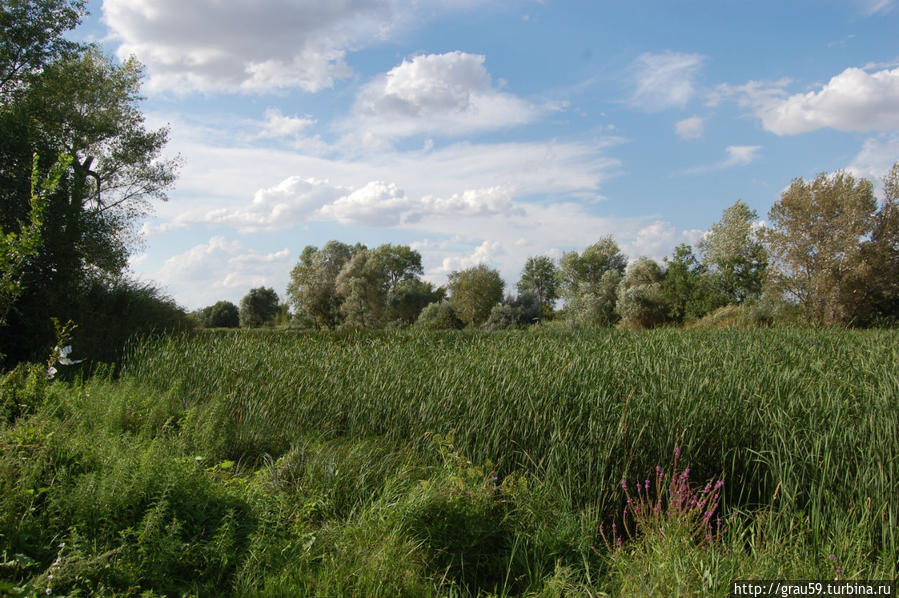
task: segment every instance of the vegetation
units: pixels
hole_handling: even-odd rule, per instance
[[[250,290],[246,296],[241,300],[239,310],[239,320],[240,326],[254,328],[273,324],[279,312],[279,298],[273,288],[259,287]]]
[[[899,426],[896,333],[887,331],[746,330],[666,331],[377,333],[218,332],[157,340],[136,348],[118,381],[101,374],[79,383],[48,382],[44,366],[22,367],[5,376],[1,390],[6,416],[0,435],[0,583],[5,593],[162,595],[166,594],[366,596],[506,595],[583,596],[639,594],[725,595],[733,578],[895,579],[899,544],[895,532],[899,508]],[[689,496],[718,506],[709,517],[690,506]],[[648,514],[649,499],[660,511]]]
[[[173,182],[178,161],[161,158],[168,131],[146,129],[138,108],[141,66],[63,38],[85,12],[84,0],[43,0],[0,4],[0,358],[0,595],[487,596],[724,595],[734,579],[894,579],[899,565],[899,340],[895,331],[841,329],[896,325],[899,309],[899,162],[884,181],[884,197],[876,202],[871,183],[840,172],[792,182],[761,224],[743,201],[729,207],[696,248],[681,244],[663,264],[644,257],[628,262],[611,236],[557,260],[535,255],[525,265],[513,297],[498,272],[483,264],[450,273],[446,289],[424,281],[421,255],[409,246],[330,243],[305,247],[292,273],[284,305],[273,288],[252,288],[238,306],[223,300],[189,316],[155,286],[130,280],[124,273],[137,222]],[[190,331],[192,321],[207,328],[283,325],[291,321],[323,331]]]
[[[205,307],[192,314],[199,326],[206,328],[236,328],[240,326],[239,307],[228,301],[218,301],[214,305]]]
[[[52,319],[77,320],[82,291],[97,282],[111,288],[121,282],[129,250],[134,245],[136,220],[150,210],[152,200],[162,200],[173,180],[178,160],[166,160],[160,155],[168,137],[165,129],[147,130],[138,106],[141,67],[134,59],[118,63],[95,47],[66,41],[62,35],[78,23],[86,7],[82,0],[45,0],[38,2],[13,2],[0,5],[0,184],[0,237],[5,238],[0,255],[2,274],[0,353],[6,354],[8,365],[45,355],[54,342]],[[126,314],[112,312],[105,317],[109,323]],[[18,248],[9,249],[14,234]]]

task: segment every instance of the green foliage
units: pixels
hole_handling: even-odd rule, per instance
[[[89,364],[104,363],[119,363],[126,350],[130,341],[142,336],[184,331],[191,328],[191,323],[185,311],[153,284],[123,278],[111,280],[90,278],[82,282],[77,297],[78,303],[72,318],[79,324],[71,339],[80,354],[85,357]]]
[[[47,195],[54,193],[72,160],[70,156],[62,155],[42,180],[38,167],[38,157],[36,153],[33,158],[31,180],[29,220],[28,224],[19,223],[19,232],[5,232],[0,222],[0,328],[6,324],[6,317],[24,291],[23,280],[27,269],[38,255],[41,249],[43,224],[48,201]]]
[[[540,321],[544,311],[543,306],[536,295],[526,291],[517,297],[507,297],[502,304],[494,306],[483,328],[489,330],[505,330],[526,327]]]
[[[651,328],[669,322],[671,309],[663,290],[664,273],[657,263],[649,258],[640,258],[628,266],[627,273],[618,286],[616,308],[617,313],[621,316],[623,326],[631,328]]]
[[[252,289],[241,299],[239,311],[239,321],[241,326],[245,327],[254,328],[273,324],[276,316],[279,312],[279,299],[276,292],[272,288],[260,287]]]
[[[552,260],[546,256],[535,256],[527,258],[517,288],[519,294],[533,294],[541,305],[540,319],[551,317],[556,301],[559,297],[558,288],[558,270]]]
[[[0,102],[7,103],[29,83],[41,70],[43,66],[71,53],[77,49],[77,45],[62,36],[78,24],[85,11],[85,2],[81,0],[58,1],[54,0],[26,2],[6,2],[0,5]]]
[[[767,268],[767,255],[754,230],[757,214],[743,202],[739,200],[725,210],[721,220],[717,222],[699,244],[704,264],[713,274],[712,280],[717,292],[722,295],[721,300],[730,303],[741,303],[747,300],[758,299],[761,295]]]
[[[563,255],[558,272],[561,295],[566,301],[565,316],[569,323],[578,326],[609,326],[619,319],[616,310],[617,290],[628,262],[611,236],[606,236],[584,250],[581,254],[570,252]]]
[[[341,269],[353,258],[354,248],[337,241],[330,241],[321,249],[311,246],[306,246],[301,254],[298,264],[291,271],[288,295],[296,313],[309,317],[320,327],[335,328],[340,324],[340,298],[336,290],[336,282]]]
[[[725,302],[725,297],[715,292],[713,280],[705,267],[695,257],[689,245],[681,244],[675,250],[671,258],[665,258],[666,268],[661,291],[669,307],[669,316],[673,322],[680,324],[697,320]]]
[[[414,325],[416,329],[429,330],[453,330],[463,328],[464,324],[457,316],[452,304],[449,301],[443,300],[442,301],[430,303],[422,310]]]
[[[773,262],[769,282],[774,290],[789,297],[800,306],[808,323],[820,325],[850,324],[857,311],[861,297],[857,292],[857,281],[865,276],[862,257],[862,240],[871,235],[876,215],[876,203],[871,182],[865,179],[858,181],[849,174],[838,172],[832,175],[821,174],[812,182],[796,178],[771,209],[762,237]]]
[[[214,305],[203,308],[194,314],[199,326],[206,328],[236,328],[240,326],[239,311],[239,307],[228,301],[218,301]]]
[[[37,358],[53,340],[50,318],[75,319],[83,281],[94,276],[117,278],[126,266],[128,252],[134,245],[137,220],[148,213],[152,200],[165,200],[165,190],[173,183],[177,162],[160,157],[167,138],[167,130],[147,130],[138,107],[142,68],[134,59],[118,63],[93,46],[80,45],[64,39],[65,32],[76,25],[84,11],[84,2],[60,0],[6,3],[0,9],[0,26],[3,30],[0,55],[0,228],[6,241],[13,232],[23,239],[40,237],[28,253],[27,268],[20,267],[24,253],[7,261],[10,252],[3,250],[0,293],[14,292],[15,303],[3,301],[0,346],[10,363]],[[39,207],[35,202],[35,179],[54,182],[41,187]],[[40,216],[39,236],[34,218]],[[35,165],[34,154],[42,157]]]
[[[717,595],[736,578],[895,578],[896,570],[897,471],[896,347],[895,332],[788,329],[569,333],[322,333],[221,331],[151,341],[137,348],[120,378],[98,376],[78,383],[49,382],[42,366],[9,380],[30,407],[0,426],[0,592],[56,595],[575,596],[618,595]],[[602,542],[628,503],[620,479],[642,480],[668,461],[678,445],[692,480],[721,480],[724,533],[710,543],[689,523],[701,515],[663,490],[660,509],[618,544]],[[632,505],[641,501],[629,481]]]
[[[448,277],[448,287],[453,308],[461,321],[468,326],[475,327],[484,323],[488,318],[493,307],[502,302],[504,284],[497,270],[490,268],[483,264],[462,270],[451,272]]]

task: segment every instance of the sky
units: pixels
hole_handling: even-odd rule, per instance
[[[285,300],[289,275],[305,245],[321,246],[331,239],[373,247],[385,243],[408,245],[422,253],[425,279],[444,285],[448,272],[483,263],[499,270],[511,292],[528,257],[578,251],[611,233],[627,256],[662,259],[681,243],[695,244],[733,202],[743,200],[763,219],[792,179],[842,169],[878,182],[899,157],[899,0],[633,0],[629,2],[520,0],[93,0],[76,38],[101,43],[107,52],[123,59],[133,55],[145,65],[142,108],[148,127],[170,127],[167,156],[181,156],[177,185],[142,224],[143,241],[129,260],[133,276],[156,283],[188,310],[225,300],[237,303],[252,287],[270,286]]]

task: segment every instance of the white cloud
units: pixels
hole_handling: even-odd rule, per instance
[[[860,151],[845,170],[858,178],[868,178],[874,183],[877,195],[882,193],[882,179],[899,159],[899,134],[888,137],[866,139]]]
[[[678,136],[686,140],[691,140],[701,138],[704,133],[704,120],[700,117],[694,116],[680,121],[675,124],[675,130]]]
[[[634,88],[630,101],[633,105],[648,111],[657,111],[671,107],[684,108],[695,94],[694,81],[706,58],[702,55],[666,51],[661,53],[645,53],[638,57],[631,66]]]
[[[720,85],[709,99],[712,104],[725,97],[735,96],[741,105],[751,108],[766,130],[779,135],[793,135],[823,128],[831,128],[842,131],[857,131],[894,130],[899,129],[899,68],[886,68],[870,73],[864,69],[852,67],[831,78],[829,82],[810,92],[788,95],[784,89],[788,82],[784,80],[775,83],[751,82],[742,86]]]
[[[641,228],[631,240],[621,245],[622,252],[626,254],[631,261],[641,257],[649,257],[661,263],[664,258],[670,256],[677,245],[684,243],[694,246],[703,237],[703,231],[696,229],[678,231],[671,223],[663,221],[655,221]]]
[[[377,226],[394,226],[400,223],[403,214],[409,210],[412,203],[394,183],[386,183],[382,181],[373,181],[321,209],[322,216],[333,218],[343,224]]]
[[[760,146],[728,146],[726,150],[728,157],[721,165],[724,168],[735,166],[740,166],[747,165],[754,161],[757,157]]]
[[[878,71],[870,74],[860,68],[848,68],[832,79],[817,91],[793,95],[785,100],[761,108],[759,114],[765,129],[779,135],[792,135],[826,127],[844,131],[867,131],[889,129],[899,129],[899,68]]]
[[[149,68],[149,88],[179,92],[200,91],[233,91],[256,92],[287,88],[298,88],[313,92],[333,86],[336,81],[350,76],[352,72],[345,59],[347,53],[386,40],[393,32],[444,12],[469,8],[479,1],[455,3],[438,0],[420,0],[413,4],[397,0],[269,0],[261,2],[254,0],[103,0],[103,19],[120,45],[117,53],[122,57],[134,54]]]
[[[696,166],[684,170],[679,174],[691,175],[707,173],[729,168],[748,165],[757,159],[761,146],[729,146],[725,148],[727,156],[724,160],[716,163]]]
[[[265,119],[257,138],[276,138],[294,136],[314,125],[317,121],[309,117],[287,116],[282,114],[280,110],[271,108],[265,111],[264,115]]]
[[[456,51],[443,54],[418,55],[402,63],[364,86],[357,97],[352,116],[343,123],[343,129],[356,138],[371,143],[378,140],[400,138],[418,134],[437,134],[456,136],[528,123],[538,115],[538,109],[527,102],[494,86],[485,65],[485,56]]]
[[[221,236],[214,236],[206,243],[198,244],[185,252],[167,259],[160,269],[151,274],[151,278],[159,282],[182,303],[192,310],[225,298],[235,303],[252,288],[262,286],[274,287],[279,296],[283,296],[293,257],[288,249],[267,253],[260,253],[243,245],[240,241],[227,239]]]
[[[497,257],[505,253],[500,242],[485,240],[479,245],[469,254],[464,255],[447,257],[443,259],[441,267],[439,271],[444,274],[448,274],[455,271],[477,266],[482,264],[489,265],[493,264]]]

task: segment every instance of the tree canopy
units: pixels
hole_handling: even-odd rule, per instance
[[[77,44],[64,38],[64,33],[78,24],[86,4],[79,0],[34,0],[3,3],[0,7],[0,228],[4,234],[25,234],[33,222],[34,206],[31,181],[36,177],[46,181],[65,155],[67,164],[53,188],[43,194],[39,247],[19,281],[20,291],[8,307],[0,348],[16,361],[33,355],[54,338],[51,317],[78,320],[78,297],[93,280],[109,281],[107,287],[122,277],[129,252],[135,245],[137,219],[150,211],[153,201],[163,200],[174,180],[178,161],[161,155],[169,134],[166,129],[148,130],[138,106],[142,68],[133,58],[119,63],[95,46]]]

